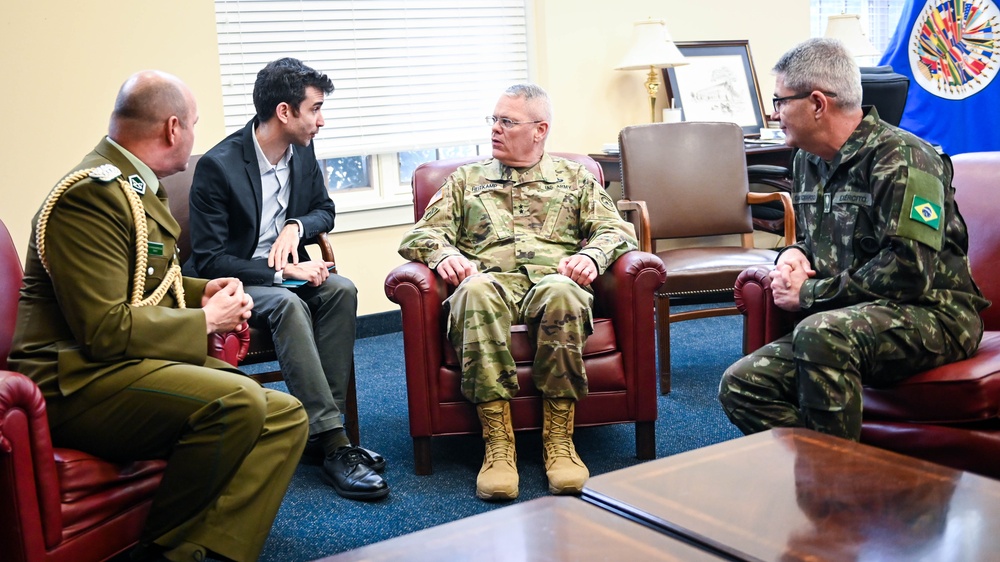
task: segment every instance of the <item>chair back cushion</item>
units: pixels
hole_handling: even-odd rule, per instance
[[[877,110],[881,119],[895,126],[899,125],[905,108],[910,79],[904,75],[894,72],[891,66],[882,66],[878,67],[861,67],[862,101],[862,106],[874,106]]]
[[[651,236],[652,240],[748,233],[752,231],[751,209],[745,200],[749,191],[742,129],[734,123],[698,122],[660,123],[626,127],[619,134],[623,194],[627,199],[645,201],[649,212]]]
[[[412,181],[414,204],[414,222],[420,221],[431,198],[443,185],[448,177],[460,166],[484,160],[483,156],[476,156],[430,161],[420,165],[414,170]],[[557,152],[551,154],[583,164],[596,178],[599,184],[604,186],[604,179],[601,167],[589,156],[571,153],[561,153]]]
[[[10,351],[16,322],[17,305],[23,274],[22,265],[15,246],[5,225],[0,220],[0,369],[7,369],[7,357]]]
[[[991,202],[995,201],[1000,182],[1000,152],[962,153],[953,157],[954,173],[953,184],[956,191],[956,204],[967,225],[969,237],[969,259],[973,277],[986,298],[992,301],[994,305],[981,312],[987,330],[1000,330],[1000,221],[996,212],[999,207]]]
[[[195,168],[201,155],[197,154],[190,157],[188,166],[186,170],[161,179],[161,186],[166,189],[171,214],[181,227],[181,233],[177,241],[180,263],[184,265],[191,252],[189,217],[189,197]]]

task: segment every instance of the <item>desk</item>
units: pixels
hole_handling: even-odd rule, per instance
[[[790,165],[790,159],[793,149],[786,145],[761,145],[745,144],[745,152],[748,165],[769,165],[786,166]],[[587,154],[601,166],[605,181],[605,188],[611,182],[621,182],[621,173],[618,155],[600,154]]]
[[[542,497],[392,539],[326,558],[319,562],[369,562],[406,560],[410,562],[469,561],[572,561],[605,560],[661,561],[681,562],[718,561],[715,557],[688,544],[572,497]]]
[[[583,492],[584,499],[651,525],[669,535],[689,538],[726,558],[741,560],[793,561],[936,560],[996,560],[1000,549],[1000,481],[994,480],[803,429],[776,429],[590,478]]]

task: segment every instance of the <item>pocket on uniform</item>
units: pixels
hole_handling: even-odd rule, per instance
[[[156,288],[163,280],[170,266],[172,256],[165,256],[147,255],[147,265],[145,273],[146,279],[145,287],[144,291],[148,293]]]
[[[559,241],[567,236],[577,240],[579,239],[575,222],[571,224],[571,217],[579,217],[579,212],[576,198],[567,188],[556,188],[556,196],[552,197],[546,212],[546,219],[542,227],[541,234],[544,239]]]

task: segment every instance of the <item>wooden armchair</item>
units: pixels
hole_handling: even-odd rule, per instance
[[[670,323],[739,313],[732,300],[733,285],[738,275],[750,265],[772,263],[778,254],[774,250],[754,248],[751,205],[777,201],[782,205],[783,231],[786,240],[795,240],[794,213],[789,195],[783,192],[753,193],[749,191],[742,129],[733,123],[657,123],[626,127],[619,136],[624,199],[617,204],[635,226],[642,251],[655,252],[666,266],[666,280],[656,293],[657,336],[659,357],[660,392],[665,395],[670,389]],[[655,241],[700,238],[726,235],[739,235],[739,245],[704,245],[657,249]],[[680,312],[671,312],[670,300],[683,297],[705,299],[722,305]]]
[[[577,406],[575,422],[577,427],[621,423],[635,423],[637,458],[647,459],[655,458],[654,423],[657,417],[653,312],[653,290],[664,282],[664,270],[659,258],[648,253],[635,251],[623,255],[595,283],[595,331],[587,340],[584,353],[590,392]],[[386,277],[385,288],[386,296],[401,307],[402,313],[409,418],[417,474],[431,474],[430,438],[434,436],[481,433],[475,407],[460,392],[460,363],[444,332],[442,305],[451,288],[424,264],[410,262],[396,268]],[[521,390],[511,402],[514,430],[536,429],[542,426],[541,397],[530,378],[534,351],[524,324],[511,327],[511,348],[517,364],[517,375]],[[428,162],[418,167],[413,175],[414,219],[419,221],[429,200],[456,168],[476,160],[467,158]],[[584,163],[603,185],[601,168],[588,156],[557,154]]]
[[[973,276],[984,295],[995,304],[981,313],[985,330],[978,352],[971,358],[926,371],[891,387],[879,388],[864,387],[863,396],[864,407],[861,442],[961,469],[1000,479],[1000,307],[1000,224],[997,220],[996,188],[1000,185],[1000,152],[960,154],[953,158],[956,201],[968,227],[970,264]],[[735,286],[735,301],[745,318],[745,352],[749,353],[791,331],[801,315],[783,311],[774,305],[768,275],[769,267],[753,267],[741,274]]]

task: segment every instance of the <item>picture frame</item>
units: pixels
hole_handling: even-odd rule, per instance
[[[675,108],[682,108],[684,121],[715,121],[734,122],[742,128],[745,136],[758,135],[761,128],[766,126],[765,115],[757,77],[753,63],[748,40],[675,42],[677,47],[687,60],[689,64],[663,69],[667,93]]]

